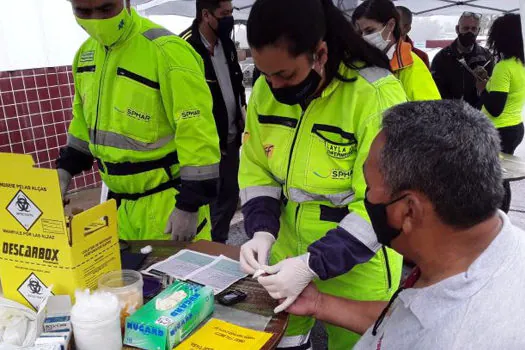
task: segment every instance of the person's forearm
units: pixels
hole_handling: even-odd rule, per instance
[[[368,261],[374,256],[376,252],[344,229],[340,227],[329,231],[325,236],[311,244],[307,249],[310,254],[309,265],[312,270],[318,275],[321,280],[326,280],[343,274],[351,270],[355,265],[364,263]],[[372,230],[371,234],[375,236]]]
[[[59,156],[56,162],[56,168],[65,170],[74,177],[84,171],[86,171],[92,168],[94,160],[93,156],[78,150],[70,146],[66,146],[60,150]]]
[[[481,105],[485,107],[486,110],[490,113],[492,117],[499,117],[503,112],[507,101],[508,93],[495,91],[489,92],[487,90],[483,90],[480,97]]]
[[[206,205],[216,198],[218,191],[218,178],[209,179],[200,181],[194,181],[182,180],[182,185],[180,191],[176,196],[176,207],[181,210],[189,212],[196,212],[200,206]]]
[[[331,324],[336,326],[341,327],[361,335],[365,333],[367,329],[371,327],[387,304],[385,301],[357,301],[329,295],[321,293],[319,303],[315,317],[317,319]]]
[[[280,200],[266,196],[261,196],[252,199],[243,205],[242,210],[244,220],[245,232],[249,238],[253,238],[255,233],[261,231],[268,232],[277,237],[280,227]]]

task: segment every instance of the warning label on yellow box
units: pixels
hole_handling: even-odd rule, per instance
[[[34,168],[32,158],[28,155],[0,153],[0,163],[10,165],[0,171],[0,243],[2,254],[0,254],[0,277],[4,293],[7,298],[23,303],[36,309],[41,302],[51,293],[73,295],[77,288],[96,288],[99,277],[108,272],[120,269],[120,257],[116,224],[116,205],[114,201],[110,201],[81,213],[71,218],[65,218],[56,170]]]

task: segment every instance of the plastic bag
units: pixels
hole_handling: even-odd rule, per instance
[[[38,313],[25,306],[5,298],[0,297],[0,350],[16,349],[18,347],[25,347],[33,345],[37,337],[41,333],[45,316],[44,312],[47,298],[40,305]]]

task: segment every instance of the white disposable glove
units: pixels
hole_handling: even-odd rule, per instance
[[[198,219],[198,212],[189,212],[185,211],[175,208],[172,212],[168,220],[165,230],[165,234],[171,234],[172,240],[177,241],[191,241],[195,237],[197,229]]]
[[[288,308],[297,298],[306,287],[314,278],[318,277],[316,273],[311,270],[308,264],[310,253],[306,253],[297,257],[286,259],[272,266],[267,266],[263,267],[264,271],[271,276],[258,277],[258,281],[269,293],[272,298],[277,299],[285,299],[281,304],[274,309],[274,313],[278,313]]]
[[[56,171],[58,172],[60,189],[61,191],[62,200],[64,200],[71,180],[72,179],[72,175],[67,171],[63,169],[60,168]]]
[[[247,107],[243,106],[241,108],[241,113],[242,119],[245,123],[247,114],[246,108]]]
[[[254,234],[253,238],[241,246],[240,253],[240,265],[242,271],[248,274],[254,274],[257,269],[262,269],[264,265],[267,265],[269,252],[272,246],[275,241],[275,237],[270,233],[261,231]]]

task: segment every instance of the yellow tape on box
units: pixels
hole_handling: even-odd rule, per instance
[[[96,289],[99,277],[108,272],[121,269],[117,229],[117,218],[115,201],[106,202],[70,218],[65,217],[60,191],[57,172],[55,170],[34,168],[31,156],[24,155],[0,153],[0,164],[4,165],[0,173],[0,244],[1,248],[0,261],[0,277],[5,297],[35,308],[47,297],[51,284],[53,294],[68,294],[73,297],[75,289],[82,288]]]

